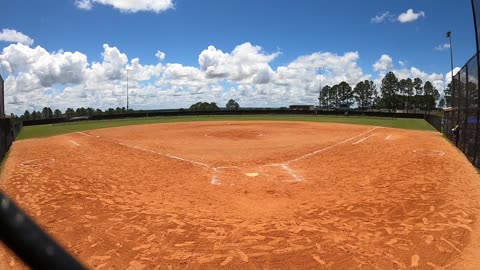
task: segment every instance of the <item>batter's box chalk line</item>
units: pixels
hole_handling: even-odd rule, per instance
[[[425,156],[444,156],[445,154],[446,153],[440,150],[436,150],[420,149],[415,149],[417,150],[413,150],[413,154],[414,153],[418,155]]]
[[[303,179],[297,175],[287,164],[268,164],[254,167],[248,167],[242,168],[238,166],[231,166],[213,167],[210,184],[215,185],[235,185],[238,181],[253,180],[264,180],[267,176],[268,181],[283,182],[299,182]]]
[[[55,159],[51,158],[44,158],[40,159],[28,160],[21,163],[22,166],[33,167],[45,166],[49,164],[51,164],[55,162]]]

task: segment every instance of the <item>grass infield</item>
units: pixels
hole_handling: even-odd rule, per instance
[[[95,129],[134,125],[161,123],[181,122],[202,121],[250,121],[254,120],[265,121],[296,121],[319,122],[329,122],[379,126],[415,130],[423,130],[434,131],[435,129],[423,119],[414,119],[385,117],[335,116],[290,115],[260,115],[228,116],[216,115],[214,116],[189,116],[167,117],[131,118],[124,119],[106,120],[87,121],[66,123],[29,126],[24,127],[17,140],[43,137],[47,137],[69,133]]]

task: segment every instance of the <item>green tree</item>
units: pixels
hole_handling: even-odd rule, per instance
[[[351,86],[347,83],[348,82],[343,81],[338,85],[338,95],[340,103],[344,104],[349,106],[353,104],[353,101],[354,93]]]
[[[419,78],[415,78],[413,82],[416,96],[415,101],[415,114],[417,110],[417,108],[421,108],[423,103],[421,98],[419,98],[422,94],[423,96],[423,81]]]
[[[438,96],[437,98],[440,96],[437,90],[432,84],[430,81],[426,81],[424,85],[424,91],[425,109],[426,111],[430,111],[434,108],[435,104],[435,97]]]
[[[27,110],[26,110],[23,115],[24,120],[31,120],[31,115],[29,111]]]
[[[407,114],[409,111],[410,106],[411,108],[411,98],[414,94],[414,83],[411,78],[408,78],[406,81],[406,89],[407,101],[406,106]]]
[[[93,108],[89,107],[87,108],[86,109],[86,113],[88,116],[92,116],[94,114],[95,110]]]
[[[103,113],[101,109],[96,109],[95,114],[98,115],[102,115]]]
[[[238,110],[240,106],[239,105],[235,100],[231,99],[227,102],[226,107],[226,109],[229,110]]]
[[[446,107],[451,107],[451,97],[452,93],[451,84],[450,82],[444,90],[445,104]]]
[[[355,85],[353,92],[354,90],[354,97],[357,102],[358,103],[360,108],[362,111],[364,110],[366,106],[367,92],[367,86],[366,86],[364,81],[361,81]]]
[[[66,112],[65,110],[65,114],[66,114],[68,118],[72,118],[75,114],[75,112],[73,108],[67,108]]]
[[[206,102],[199,102],[190,106],[189,110],[196,111],[217,111],[220,109],[215,102],[210,103]]]
[[[329,108],[329,97],[331,88],[329,85],[325,85],[322,89],[320,93],[320,98],[319,96],[321,106],[324,108]]]
[[[43,119],[49,119],[53,118],[53,114],[52,110],[48,107],[44,107],[41,113]]]
[[[329,92],[329,102],[333,108],[339,108],[340,103],[339,94],[339,84],[332,86]]]
[[[31,120],[37,120],[38,119],[37,112],[34,110],[31,115]]]
[[[55,109],[54,114],[53,112],[54,118],[60,118],[62,113],[59,109]]]
[[[382,92],[382,102],[388,109],[389,113],[395,107],[396,101],[396,96],[398,89],[398,80],[394,73],[392,72],[388,72],[382,80],[381,90]]]

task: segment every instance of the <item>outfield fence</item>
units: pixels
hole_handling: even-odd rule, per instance
[[[3,161],[15,139],[17,137],[21,130],[23,126],[22,122],[13,122],[11,119],[7,118],[4,118],[0,119],[0,161]]]

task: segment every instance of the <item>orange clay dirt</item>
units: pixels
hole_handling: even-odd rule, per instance
[[[33,139],[15,142],[4,168],[0,186],[41,225],[90,268],[99,269],[412,269],[478,269],[480,194],[479,176],[464,156],[438,133],[341,124],[290,122],[195,122],[121,127],[89,131],[41,139]],[[24,269],[23,264],[2,246],[0,254],[0,269]]]

